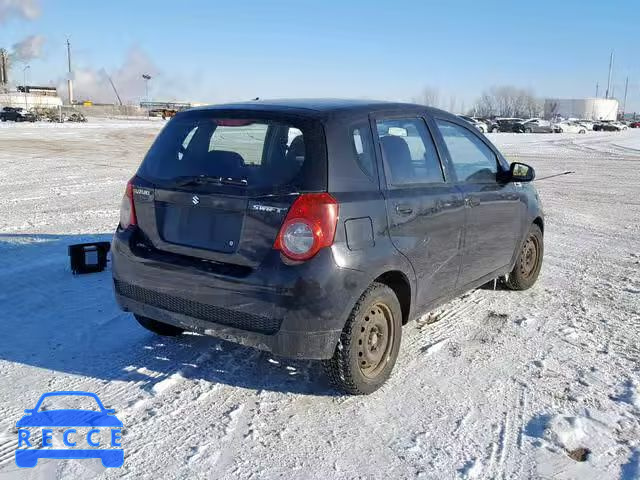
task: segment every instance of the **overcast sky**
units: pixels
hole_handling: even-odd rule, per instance
[[[353,0],[294,1],[114,0],[95,2],[75,0],[0,0],[0,45],[13,53],[12,79],[22,84],[23,66],[29,63],[28,84],[62,84],[66,76],[66,37],[71,38],[78,96],[98,100],[115,100],[105,77],[110,74],[124,99],[137,102],[145,94],[142,73],[152,74],[151,95],[155,100],[184,100],[212,102],[259,97],[359,97],[410,100],[428,86],[439,90],[443,108],[450,108],[454,96],[456,109],[470,106],[483,89],[496,85],[511,85],[532,89],[538,96],[571,97],[593,96],[599,81],[601,97],[605,90],[610,49],[615,49],[614,94],[622,100],[626,75],[631,79],[626,111],[640,110],[640,5],[637,0],[602,1],[572,0],[499,1]]]

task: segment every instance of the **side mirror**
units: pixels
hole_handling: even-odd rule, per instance
[[[526,164],[518,162],[513,162],[510,166],[510,170],[509,181],[516,182],[529,182],[533,181],[535,177],[535,173],[534,168]]]

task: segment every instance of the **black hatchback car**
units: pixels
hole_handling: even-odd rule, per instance
[[[22,108],[12,107],[4,107],[0,112],[0,121],[29,122],[35,122],[37,119],[36,115],[30,112],[26,111]]]
[[[113,274],[117,301],[146,328],[161,335],[175,335],[191,330],[232,340],[291,357],[323,360],[331,379],[341,389],[354,394],[371,393],[389,377],[399,351],[402,326],[427,311],[493,279],[501,278],[511,290],[531,288],[539,275],[543,253],[543,217],[538,195],[532,184],[534,169],[520,162],[509,165],[497,149],[469,123],[441,110],[410,104],[339,100],[283,100],[242,103],[200,108],[178,113],[161,131],[125,191],[119,224],[113,240]]]

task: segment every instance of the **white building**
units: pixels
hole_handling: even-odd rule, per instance
[[[545,118],[561,117],[566,119],[571,118],[595,120],[616,120],[618,112],[619,104],[617,100],[613,99],[595,98],[573,99],[563,99],[552,98],[545,99],[544,110],[544,114]]]
[[[30,109],[35,107],[42,108],[48,108],[61,106],[63,104],[60,97],[51,95],[45,95],[34,93],[26,93],[15,91],[4,93],[0,93],[0,107],[9,106]]]

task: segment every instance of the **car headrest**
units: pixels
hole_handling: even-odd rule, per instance
[[[412,179],[414,175],[411,153],[408,144],[402,137],[392,135],[388,135],[380,138],[383,155],[391,171],[392,177],[396,180],[405,180]]]
[[[242,156],[236,152],[220,150],[213,150],[209,152],[208,161],[212,163],[212,168],[219,168],[231,174],[231,172],[236,172],[244,167],[244,160]]]
[[[303,160],[305,156],[305,147],[303,135],[297,135],[292,141],[287,151],[286,157],[287,163],[295,161],[301,164],[300,160]]]

